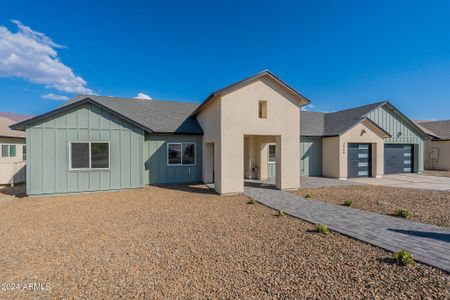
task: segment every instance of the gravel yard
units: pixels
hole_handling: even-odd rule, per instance
[[[438,176],[445,177],[450,177],[450,171],[443,171],[429,170],[425,170],[424,173],[426,175]]]
[[[99,299],[112,298],[281,298],[301,299],[329,298],[428,298],[445,299],[450,297],[448,275],[440,270],[420,264],[404,267],[394,265],[391,260],[391,253],[336,233],[326,236],[313,232],[313,225],[291,217],[275,217],[276,212],[264,206],[247,204],[248,198],[242,195],[222,197],[215,195],[203,186],[165,188],[147,187],[141,190],[21,199],[0,206],[0,283],[17,282],[50,283],[50,291],[0,291],[0,299],[9,298],[39,297],[60,298],[66,297]]]
[[[412,214],[411,220],[446,227],[450,227],[450,192],[413,189],[367,185],[361,185],[357,186],[328,187],[311,189],[301,189],[293,193],[303,196],[310,194],[313,199],[336,204],[342,204],[347,200],[352,201],[352,207],[373,212],[389,215],[394,214],[395,210],[400,208],[409,210]]]

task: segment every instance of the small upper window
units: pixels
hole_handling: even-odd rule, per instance
[[[261,100],[258,103],[258,114],[259,118],[267,119],[267,101]]]
[[[72,142],[70,145],[70,169],[109,169],[110,155],[109,147],[109,143],[101,142]]]
[[[3,146],[2,144],[1,150],[2,154],[1,152],[2,157],[16,157],[16,145],[4,144]]]
[[[168,143],[167,148],[167,164],[172,166],[179,165],[195,165],[195,143],[189,142],[184,142],[182,143]]]

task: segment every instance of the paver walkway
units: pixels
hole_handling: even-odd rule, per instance
[[[393,252],[404,249],[412,253],[415,260],[441,269],[450,272],[450,229],[383,215],[308,199],[284,191],[276,190],[272,186],[247,182],[245,188],[246,195],[265,205],[277,210],[282,210],[288,214],[310,222],[327,224],[332,230]]]

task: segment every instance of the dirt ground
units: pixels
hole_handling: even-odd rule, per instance
[[[366,298],[414,299],[428,298],[445,299],[450,297],[448,275],[442,271],[419,263],[403,268],[392,263],[391,253],[336,233],[324,235],[313,232],[313,225],[291,217],[276,217],[276,212],[259,204],[247,204],[248,198],[242,195],[222,197],[215,195],[203,186],[174,187],[147,187],[141,190],[33,198],[23,198],[0,206],[0,299],[41,297],[46,298],[80,298],[84,299],[135,298],[156,299],[167,298],[264,298],[307,299]],[[31,283],[42,284],[44,291],[34,291],[30,288],[11,291],[12,285],[7,283]]]
[[[450,171],[443,171],[429,170],[425,170],[424,173],[426,175],[438,176],[443,177],[450,177]]]
[[[336,204],[342,204],[347,200],[352,200],[352,207],[373,212],[389,215],[393,215],[396,209],[408,209],[412,214],[411,220],[446,227],[450,227],[450,192],[413,189],[407,189],[369,185],[356,186],[329,187],[310,189],[303,189],[293,192],[299,195],[304,196],[309,193],[313,199]]]

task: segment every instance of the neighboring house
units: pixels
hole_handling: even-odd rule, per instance
[[[430,136],[430,140],[425,142],[425,169],[432,170],[450,170],[450,120],[443,120],[439,121],[416,121],[421,128]]]
[[[215,190],[221,194],[242,193],[244,188],[244,178],[266,179],[274,176],[277,189],[295,189],[299,187],[299,175],[307,162],[310,170],[321,170],[314,174],[310,172],[304,175],[322,175],[339,178],[354,176],[354,164],[361,166],[365,164],[366,172],[364,176],[379,176],[384,174],[384,151],[395,153],[392,158],[399,172],[420,172],[423,168],[423,139],[426,135],[415,125],[386,102],[375,104],[370,110],[360,109],[361,113],[330,118],[325,114],[300,113],[300,108],[310,102],[306,98],[267,70],[214,92],[202,104],[95,96],[79,96],[57,109],[14,125],[13,129],[26,130],[29,153],[27,168],[27,193],[31,195],[107,190],[142,187],[146,184],[164,184],[196,182],[214,183]],[[306,126],[303,118],[311,121],[309,133],[304,136],[302,126]],[[388,143],[396,143],[391,151]],[[329,119],[337,123],[329,124]],[[333,133],[326,128],[334,128]]]
[[[402,173],[422,173],[424,169],[424,140],[428,138],[425,132],[387,101],[367,105],[331,113],[301,111],[301,136],[300,140],[301,164],[301,176],[322,176],[343,179],[354,177],[380,177],[385,174]]]
[[[0,113],[0,185],[19,183],[25,181],[26,148],[25,141],[25,133],[22,131],[13,130],[8,127],[19,121],[20,121],[30,117],[7,113]]]

